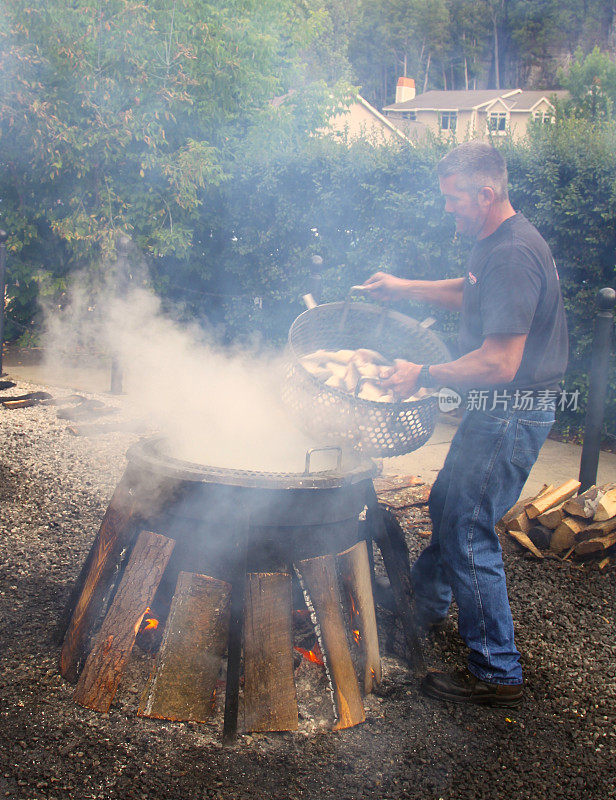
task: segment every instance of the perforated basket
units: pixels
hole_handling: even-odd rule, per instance
[[[434,430],[438,406],[436,396],[431,395],[416,401],[388,403],[360,399],[346,392],[327,386],[303,367],[299,358],[321,349],[333,350],[366,348],[376,350],[391,361],[400,358],[419,363],[441,363],[450,360],[449,352],[439,336],[408,316],[367,303],[346,301],[320,305],[304,312],[293,322],[288,335],[286,378],[283,388],[283,398],[294,414],[299,425],[309,434],[319,441],[339,444],[356,449],[370,456],[394,456],[411,452],[427,442]]]

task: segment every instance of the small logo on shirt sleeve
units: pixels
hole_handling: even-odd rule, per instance
[[[468,274],[468,282],[471,286],[476,284],[478,279],[477,278],[473,273],[469,271]]]

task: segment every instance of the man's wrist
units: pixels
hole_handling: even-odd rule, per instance
[[[422,365],[418,376],[417,385],[419,387],[431,388],[435,388],[439,386],[439,382],[431,375],[430,370],[431,365],[427,364],[426,365]]]

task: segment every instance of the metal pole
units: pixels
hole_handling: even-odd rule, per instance
[[[608,380],[608,370],[614,321],[613,310],[616,303],[616,291],[611,288],[602,288],[597,295],[598,312],[595,319],[585,426],[579,476],[581,486],[579,491],[583,492],[596,482]]]
[[[321,270],[323,263],[322,257],[318,255],[313,255],[311,260],[310,277],[310,293],[318,305],[321,301],[322,295],[322,279]]]
[[[4,230],[0,230],[0,319],[0,375],[4,375],[3,366],[4,325],[5,288],[6,280],[6,242],[8,235]]]

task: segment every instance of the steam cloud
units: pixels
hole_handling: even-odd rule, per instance
[[[175,457],[196,463],[225,468],[280,472],[302,472],[306,449],[313,445],[292,423],[280,401],[281,355],[258,356],[253,352],[223,349],[217,346],[195,325],[182,326],[162,312],[159,299],[146,289],[132,288],[122,298],[107,290],[99,290],[93,303],[90,291],[76,286],[64,308],[47,314],[47,338],[48,368],[63,363],[77,348],[87,351],[116,353],[123,371],[124,390],[142,417],[168,439]]]

